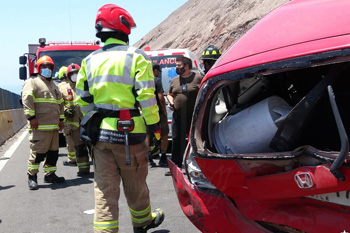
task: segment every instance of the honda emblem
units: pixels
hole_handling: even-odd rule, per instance
[[[302,173],[299,173],[295,175],[295,181],[300,189],[308,189],[313,187],[313,182],[312,178],[310,174],[306,172]]]

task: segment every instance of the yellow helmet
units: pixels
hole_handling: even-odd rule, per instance
[[[59,73],[58,78],[61,80],[66,78],[67,76],[66,77],[67,67],[66,66],[62,66],[59,70]]]

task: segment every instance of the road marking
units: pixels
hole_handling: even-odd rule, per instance
[[[0,160],[0,173],[1,171],[7,162],[11,157],[14,153],[15,151],[21,143],[26,136],[27,136],[28,132],[29,131],[25,130],[24,131],[21,136],[17,139],[15,143],[14,142],[8,150],[7,150],[3,156],[3,158],[7,158],[3,160]]]
[[[84,211],[84,213],[90,215],[90,214],[94,214],[95,213],[95,209],[92,209]]]

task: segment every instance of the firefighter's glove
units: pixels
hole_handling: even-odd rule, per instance
[[[74,116],[75,114],[75,110],[73,109],[66,109],[64,112],[65,117],[70,118]]]
[[[153,132],[154,135],[157,140],[158,141],[159,141],[161,137],[160,132],[161,134],[159,123],[155,123],[157,124],[149,125],[148,126],[150,131]]]
[[[159,130],[155,131],[154,130],[154,135],[158,142],[161,138],[161,131]]]

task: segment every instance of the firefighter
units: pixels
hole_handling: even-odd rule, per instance
[[[77,89],[77,102],[80,106],[84,115],[81,128],[84,133],[85,125],[89,125],[89,121],[85,122],[86,118],[100,126],[97,130],[92,127],[86,129],[87,138],[98,138],[90,141],[97,144],[92,146],[94,165],[95,207],[94,226],[94,233],[118,232],[119,226],[118,218],[119,213],[118,200],[120,193],[120,182],[123,182],[124,193],[129,207],[134,233],[143,233],[152,228],[159,226],[164,220],[164,213],[160,208],[151,213],[149,192],[146,182],[148,171],[147,146],[145,141],[146,135],[146,124],[159,140],[160,136],[158,107],[154,93],[154,79],[152,71],[152,63],[144,52],[128,45],[131,28],[136,26],[132,17],[125,9],[113,4],[106,4],[98,10],[95,23],[96,35],[104,44],[103,48],[92,53],[82,61],[82,66],[78,74]],[[141,116],[138,106],[142,108]],[[80,138],[85,138],[82,133]]]
[[[58,72],[58,76],[56,78],[55,76],[55,81],[58,85],[59,88],[61,84],[62,83],[66,83],[67,81],[66,73],[67,69],[67,66],[61,66],[61,67]],[[67,139],[65,135],[64,136],[64,132],[60,131],[59,134],[59,147],[66,147],[67,145]],[[72,162],[75,161],[75,157],[74,156],[74,160],[73,158],[68,161]],[[73,155],[75,156],[75,154]],[[68,155],[69,157],[69,154]],[[76,164],[75,165],[76,167]]]
[[[66,81],[67,79],[66,74],[67,70],[67,66],[62,66],[59,70],[58,74],[58,78],[60,81],[60,83]]]
[[[61,92],[63,96],[64,102],[64,110],[65,122],[64,133],[67,140],[68,160],[63,162],[64,165],[78,165],[78,171],[77,175],[80,176],[88,175],[90,172],[89,156],[88,151],[86,144],[80,141],[79,137],[80,127],[80,123],[83,116],[79,106],[76,102],[76,84],[77,76],[80,66],[76,64],[72,63],[67,67],[66,73],[67,81],[63,82],[58,85]]]
[[[202,53],[201,60],[203,61],[204,69],[204,73],[206,74],[214,64],[216,61],[221,55],[222,54],[220,49],[213,45],[206,46]]]
[[[67,133],[69,132],[67,128],[67,123],[65,123],[65,126],[63,132],[64,136],[65,140],[67,147],[67,153],[68,151],[67,160],[63,161],[63,165],[68,166],[75,166],[77,165],[76,160],[76,153],[74,145],[74,142],[72,137],[67,137]],[[64,105],[66,106],[68,103],[65,99],[67,92],[67,86],[71,86],[72,83],[68,81],[67,76],[67,66],[63,66],[59,69],[58,76],[59,80],[61,81],[58,85],[58,87],[62,94],[65,102]],[[61,140],[59,145],[65,147],[65,143],[63,141],[62,145],[61,144]],[[71,90],[73,88],[69,88]]]
[[[64,125],[63,122],[63,98],[57,86],[52,80],[52,73],[54,69],[54,63],[50,56],[42,56],[37,62],[37,67],[38,73],[37,77],[27,80],[24,85],[22,91],[22,96],[24,112],[29,124],[30,156],[28,162],[28,185],[30,190],[34,190],[38,189],[37,174],[39,170],[40,163],[44,161],[43,169],[44,171],[44,183],[61,183],[65,181],[64,177],[58,177],[56,174],[56,165],[58,158],[58,138],[59,136],[58,131],[63,129]]]
[[[158,148],[160,149],[161,154],[160,159],[158,165],[161,167],[166,167],[168,166],[166,153],[168,145],[168,139],[169,129],[167,115],[165,99],[164,95],[164,91],[160,75],[160,66],[156,64],[157,65],[153,65],[153,72],[155,80],[155,92],[157,103],[159,110],[160,121],[161,135],[161,140],[154,143],[154,139],[153,134],[148,134],[146,140],[149,146],[148,151],[149,167],[155,167],[156,165],[152,157],[155,150],[159,151]],[[153,150],[151,144],[155,144]],[[160,152],[157,152],[157,156],[158,154]]]

